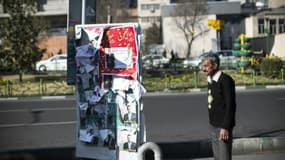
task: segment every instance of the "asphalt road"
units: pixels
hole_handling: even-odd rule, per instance
[[[206,101],[206,93],[201,93],[197,94],[186,94],[176,95],[154,96],[147,97],[144,99],[147,130],[147,140],[156,142],[187,141],[203,139],[208,138],[208,115]],[[281,90],[265,90],[241,91],[237,92],[237,101],[236,126],[234,132],[234,137],[242,137],[246,138],[250,137],[269,136],[274,136],[285,135],[285,89]]]
[[[71,148],[75,146],[76,108],[74,99],[58,100],[25,99],[14,101],[0,101],[0,152],[49,148]],[[146,120],[147,136],[147,141],[151,141],[159,143],[180,142],[188,142],[207,139],[208,135],[207,129],[208,123],[207,113],[206,96],[204,92],[200,93],[168,94],[158,95],[149,94],[143,97],[144,107],[144,112]],[[272,136],[285,136],[285,89],[273,89],[271,90],[263,90],[241,91],[237,91],[237,125],[234,131],[234,136],[247,138],[249,137]]]

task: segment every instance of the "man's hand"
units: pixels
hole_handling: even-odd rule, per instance
[[[220,140],[227,141],[229,138],[229,133],[227,129],[223,129],[223,127],[220,131],[219,141]]]

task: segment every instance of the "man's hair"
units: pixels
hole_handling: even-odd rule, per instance
[[[218,54],[212,53],[214,52],[210,52],[204,56],[202,61],[209,60],[211,63],[216,64],[217,64],[217,68],[219,68],[220,64],[220,60]]]

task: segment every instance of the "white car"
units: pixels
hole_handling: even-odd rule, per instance
[[[188,68],[192,69],[197,68],[201,69],[201,64],[204,57],[204,56],[208,54],[209,53],[204,53],[199,56],[191,57],[187,59],[183,60],[183,68]]]
[[[220,66],[226,68],[234,68],[236,62],[237,64],[238,58],[232,55],[232,50],[219,50],[221,51],[211,52],[218,55],[219,55],[220,61]],[[196,68],[200,69],[202,68],[201,65],[203,58],[210,52],[206,52],[202,54],[201,55],[196,57],[192,57],[183,61],[183,67],[186,68]]]
[[[183,68],[191,68],[200,67],[202,60],[202,58],[200,57],[191,57],[191,58],[183,60],[182,64],[183,62]]]
[[[66,71],[67,69],[67,57],[64,53],[64,55],[57,55],[53,56],[46,60],[42,60],[36,63],[36,70],[41,72],[52,71]]]
[[[149,54],[142,57],[143,67],[143,68],[147,69],[156,68],[163,68],[168,66],[170,62],[170,59],[167,58],[163,56],[158,54],[159,55],[155,54]]]

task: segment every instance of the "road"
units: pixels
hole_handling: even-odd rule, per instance
[[[208,114],[206,104],[206,97],[204,92],[199,94],[184,94],[180,95],[152,96],[144,98],[147,129],[148,140],[158,142],[171,141],[185,141],[202,139],[207,138],[208,134],[207,132],[208,128]],[[237,124],[234,131],[234,137],[245,137],[272,136],[285,135],[285,115],[285,90],[259,90],[257,91],[247,91],[237,92],[237,109],[236,120]]]
[[[24,99],[15,101],[0,101],[0,152],[11,151],[35,149],[52,148],[71,148],[75,146],[76,109],[75,105],[76,103],[74,99],[56,100]],[[147,140],[159,143],[167,143],[188,142],[207,139],[208,135],[207,128],[208,121],[207,114],[207,109],[205,92],[200,92],[196,93],[170,94],[158,94],[160,95],[148,94],[143,97],[144,107],[144,113],[146,118]],[[234,137],[241,137],[278,136],[285,136],[285,89],[272,89],[270,90],[263,90],[241,91],[237,91],[237,125],[234,131]]]

